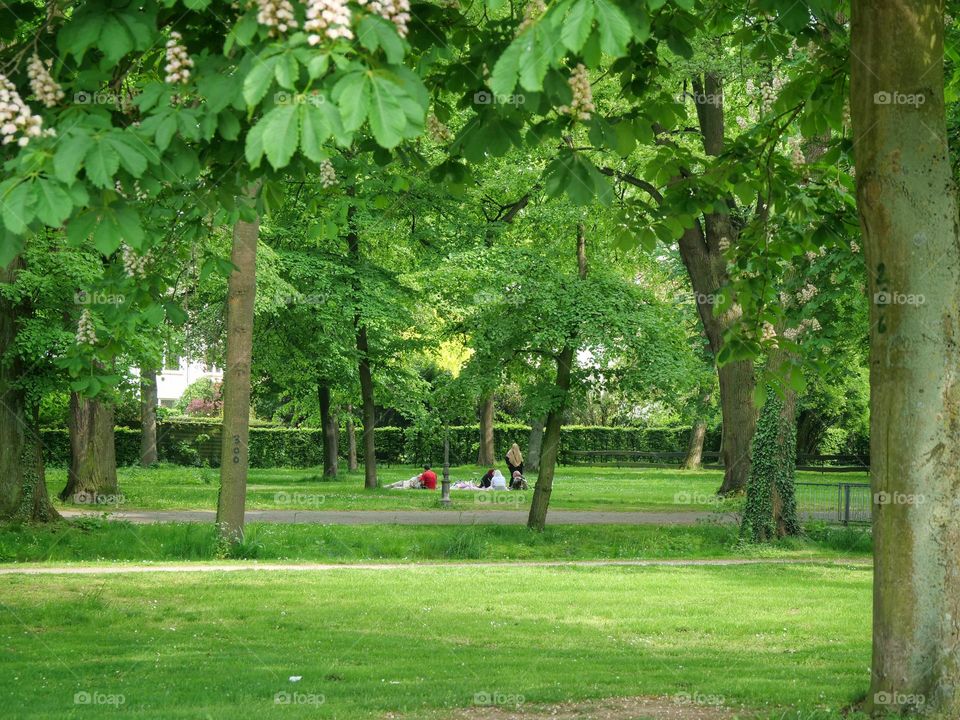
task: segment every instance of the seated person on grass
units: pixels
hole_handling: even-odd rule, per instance
[[[437,485],[437,476],[431,469],[429,465],[424,467],[424,472],[405,481],[400,481],[384,486],[385,489],[422,489],[435,490]]]
[[[511,490],[527,490],[528,486],[526,481],[519,470],[513,471],[510,487]]]

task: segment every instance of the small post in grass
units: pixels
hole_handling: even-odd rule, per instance
[[[444,457],[443,476],[441,484],[442,492],[441,503],[445,506],[449,506],[451,502],[450,493],[450,473],[449,450],[449,425],[445,423],[444,450]]]

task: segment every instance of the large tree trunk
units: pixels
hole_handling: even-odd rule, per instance
[[[531,472],[535,472],[539,470],[543,443],[543,439],[545,427],[545,419],[538,418],[533,421],[530,432],[526,462],[526,471]]]
[[[686,457],[683,464],[683,469],[694,470],[699,470],[702,466],[702,457],[707,425],[706,421],[698,419],[693,422],[691,430]]]
[[[362,290],[355,279],[355,295],[354,325],[356,336],[356,347],[358,354],[358,371],[361,389],[363,430],[363,449],[365,480],[365,489],[373,489],[378,487],[375,439],[376,413],[367,328],[360,309],[360,294]],[[359,269],[361,258],[358,234],[354,225],[356,207],[351,205],[348,212],[349,231],[348,236],[348,249],[355,267]]]
[[[479,425],[480,441],[478,459],[478,464],[485,467],[492,467],[496,464],[494,434],[494,398],[492,393],[481,399],[479,406]]]
[[[358,469],[357,450],[357,445],[355,427],[353,416],[353,406],[348,404],[347,409],[346,427],[348,446],[348,472],[354,472]]]
[[[960,718],[960,515],[957,511],[960,483],[960,242],[958,235],[957,187],[953,181],[945,121],[943,61],[943,3],[930,0],[905,0],[901,2],[853,0],[851,31],[851,108],[854,130],[858,206],[864,242],[870,300],[871,480],[874,497],[874,591],[872,680],[867,702],[869,712],[921,710],[927,717]]]
[[[547,418],[537,482],[535,486],[528,517],[528,528],[539,532],[544,530],[560,446],[562,422],[571,383],[571,375],[574,357],[576,352],[576,334],[567,340],[557,358],[557,374],[555,384],[557,403],[550,409]],[[578,275],[581,281],[587,276],[586,241],[584,224],[580,222],[577,229],[577,239],[576,250],[578,266]]]
[[[114,426],[114,405],[97,398],[85,398],[74,392],[70,397],[69,429],[71,452],[67,483],[59,495],[61,500],[69,499],[80,504],[116,503],[106,496],[118,496]]]
[[[331,390],[328,383],[321,381],[318,385],[318,396],[320,408],[323,441],[324,459],[324,477],[335,478],[338,473],[338,438],[339,430],[334,415],[331,411]]]
[[[49,499],[46,484],[36,408],[29,408],[24,390],[20,384],[24,371],[21,360],[11,352],[16,339],[18,318],[30,312],[29,307],[12,303],[0,293],[0,521],[25,522],[43,522],[61,519]],[[20,258],[15,258],[7,268],[0,266],[0,283],[11,284],[16,281],[16,274],[23,265]]]
[[[157,407],[158,403],[157,382],[157,372],[153,369],[142,369],[140,379],[141,411],[141,465],[150,466],[158,463],[157,440]]]
[[[718,317],[713,313],[718,294],[728,280],[725,245],[736,243],[739,234],[728,214],[705,214],[702,222],[687,230],[679,240],[679,250],[690,279],[700,317],[713,354],[716,358],[723,346],[723,333],[740,319],[741,311],[737,303]],[[718,368],[723,432],[721,459],[724,465],[724,478],[719,493],[728,494],[744,491],[749,476],[750,446],[756,424],[757,412],[753,402],[754,380],[753,363],[747,359],[725,364]],[[722,98],[722,81],[718,75],[706,73],[702,79],[694,78],[695,97],[706,100],[697,102],[696,106],[704,150],[710,156],[720,155],[724,148],[724,120]]]
[[[249,425],[251,382],[251,368],[256,280],[256,264],[259,223],[257,219],[252,222],[240,220],[234,226],[231,258],[234,268],[228,280],[226,322],[226,365],[223,383],[223,416],[221,460],[221,481],[216,520],[220,538],[231,545],[243,541],[245,513],[245,499],[249,460]]]

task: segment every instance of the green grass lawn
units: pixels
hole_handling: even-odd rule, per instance
[[[532,532],[521,526],[402,526],[398,525],[336,526],[255,523],[248,526],[244,544],[228,557],[274,561],[317,561],[324,562],[458,560],[547,560],[766,557],[811,558],[866,558],[872,549],[869,528],[828,528],[811,524],[806,536],[768,545],[740,545],[736,526],[712,524],[693,526],[548,526],[543,533]],[[88,519],[80,519],[51,526],[0,526],[0,562],[169,561],[210,560],[225,556],[218,548],[213,523],[163,523],[144,525]]]
[[[152,574],[112,576],[9,576],[0,585],[0,700],[5,718],[137,717],[142,718],[401,718],[411,720],[450,717],[454,710],[490,700],[527,706],[571,700],[623,696],[684,694],[760,712],[760,718],[839,718],[839,710],[865,693],[869,681],[871,571],[866,567],[805,565],[651,568],[412,567],[404,570],[339,570],[323,572]]]
[[[723,476],[720,471],[689,471],[666,469],[562,466],[558,468],[550,508],[559,509],[624,511],[632,510],[668,512],[722,510],[727,507],[714,496]],[[320,468],[295,468],[250,469],[247,509],[348,510],[407,510],[439,508],[440,491],[364,490],[362,473],[344,474],[335,481],[322,481]],[[120,468],[118,472],[122,501],[118,506],[103,506],[103,509],[215,509],[220,474],[216,469],[163,466],[148,469],[133,467]],[[523,510],[529,506],[534,478],[530,477],[531,490],[518,492],[488,492],[452,491],[453,507],[460,510]],[[416,473],[416,468],[405,466],[382,467],[378,473],[383,484],[409,478]],[[66,470],[52,467],[48,472],[48,485],[54,495],[66,484]],[[478,480],[483,470],[474,466],[452,468],[452,480]],[[798,472],[798,480],[835,483],[840,476]],[[842,475],[844,482],[867,482],[865,472]]]

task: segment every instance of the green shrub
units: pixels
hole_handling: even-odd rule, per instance
[[[626,450],[664,452],[685,450],[689,432],[687,427],[663,428],[624,428],[569,426],[562,429],[560,463],[571,463],[574,459],[571,450]],[[322,432],[316,428],[289,428],[251,423],[249,457],[251,467],[310,467],[322,464]],[[221,448],[221,426],[208,420],[178,418],[158,421],[157,443],[160,462],[197,467],[219,467]],[[443,461],[443,431],[435,429],[381,427],[374,430],[378,461],[387,464],[431,464],[439,467]],[[450,458],[453,465],[476,463],[479,446],[479,430],[477,426],[451,426],[450,431]],[[41,431],[47,465],[64,466],[69,462],[69,435],[66,429],[45,428]],[[500,461],[514,441],[526,452],[530,428],[516,423],[495,425],[494,437],[496,457]],[[137,465],[140,455],[140,430],[117,427],[116,432],[117,463],[122,466]],[[706,449],[716,449],[720,437],[708,433]],[[345,454],[348,446],[346,434],[341,432],[340,451]],[[362,428],[357,428],[358,444],[362,442]]]

